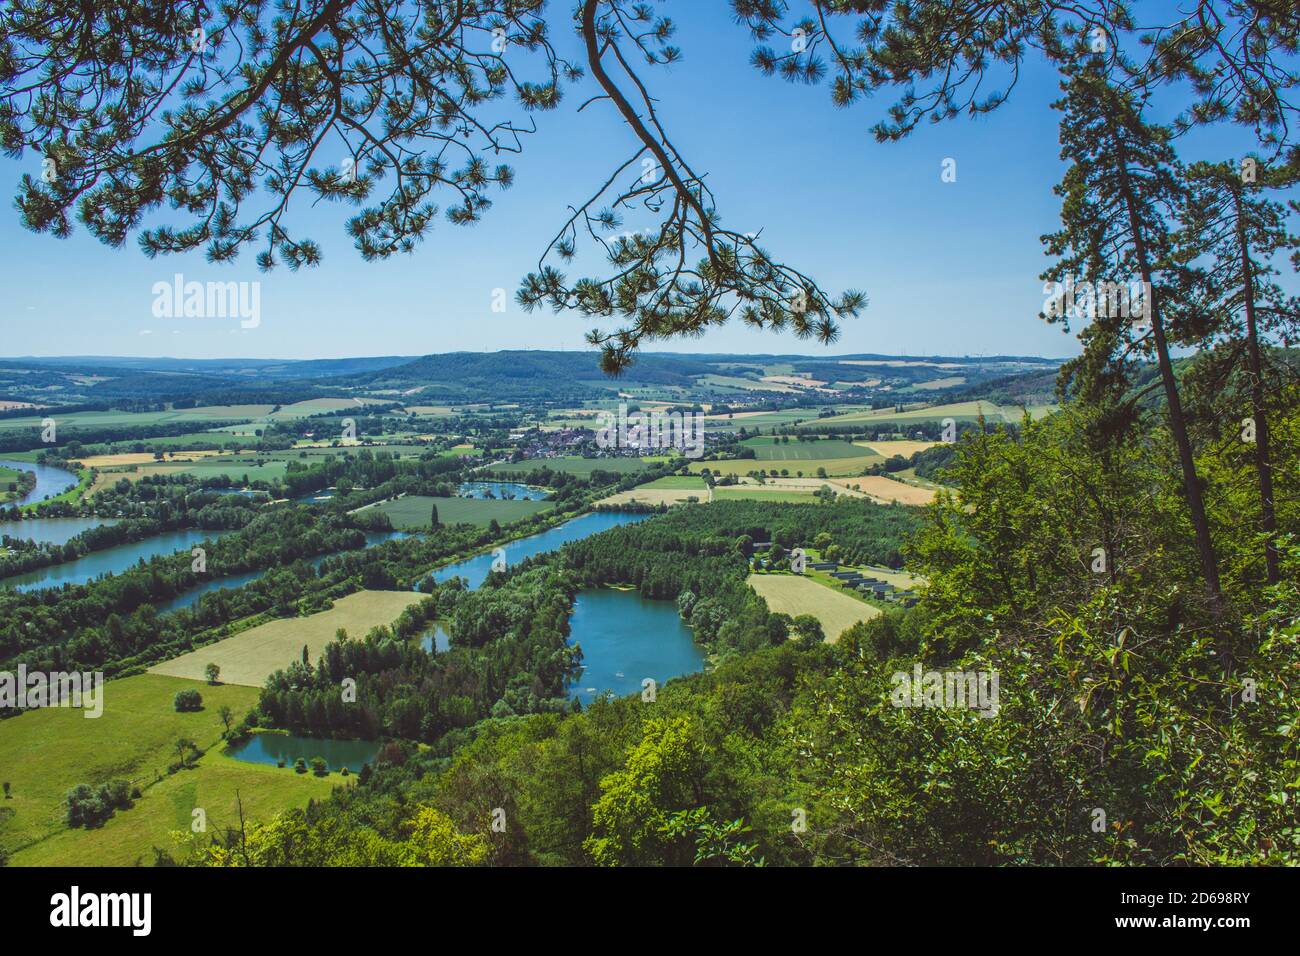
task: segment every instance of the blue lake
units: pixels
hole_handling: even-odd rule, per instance
[[[579,593],[570,622],[570,642],[582,646],[584,671],[571,684],[572,693],[584,703],[610,690],[619,696],[642,691],[642,680],[649,677],[658,683],[703,669],[705,656],[695,643],[690,629],[682,622],[674,602],[646,600],[636,591],[597,589]],[[650,515],[616,512],[592,512],[543,533],[505,545],[507,560],[513,563],[609,529],[646,520]],[[467,579],[471,588],[478,588],[486,578],[494,558],[490,552],[444,567],[433,574],[441,582],[458,575]],[[420,639],[424,650],[449,648],[448,634],[440,623]]]
[[[651,678],[660,686],[667,680],[703,670],[706,656],[694,642],[692,630],[682,622],[674,601],[647,600],[635,591],[612,589],[589,589],[578,593],[570,620],[570,645],[577,644],[583,651],[582,671],[570,681],[570,692],[584,704],[611,691],[616,697],[642,692],[644,679]],[[421,647],[427,651],[444,652],[450,648],[450,636],[441,624],[421,637]]]
[[[588,589],[578,594],[570,620],[570,642],[583,650],[582,670],[569,684],[571,694],[585,704],[609,692],[619,696],[642,692],[647,677],[660,686],[669,679],[701,671],[707,659],[678,613],[675,602],[644,599],[636,590]],[[281,757],[290,767],[297,758],[325,757],[333,771],[346,764],[354,772],[377,752],[378,744],[362,741],[335,741],[277,735],[255,735],[235,756],[242,759],[275,765]],[[564,544],[613,528],[646,520],[650,515],[610,512],[587,513],[563,525],[507,545],[507,557],[513,562],[558,548]],[[467,579],[472,589],[482,586],[494,558],[490,552],[439,569],[434,576],[442,582],[458,575]],[[449,634],[440,623],[421,636],[421,646],[427,651],[443,652],[450,648]]]
[[[364,763],[372,762],[380,747],[378,741],[342,740],[264,733],[254,735],[245,743],[230,751],[230,756],[242,761],[277,766],[282,760],[286,768],[292,768],[297,759],[303,758],[310,768],[312,759],[319,756],[325,759],[331,772],[337,772],[346,766],[350,773],[358,773]]]
[[[583,652],[583,671],[570,682],[570,690],[584,705],[611,690],[616,697],[642,692],[644,679],[652,679],[660,686],[668,679],[701,671],[705,663],[704,653],[694,642],[691,629],[682,622],[674,602],[644,599],[638,592],[612,589],[595,589],[579,592],[570,621],[570,643],[579,645]]]
[[[591,512],[549,530],[502,546],[508,566],[545,552],[556,550],[566,543],[582,539],[612,528],[637,523],[647,519],[651,515],[620,512]],[[466,579],[471,589],[478,589],[486,579],[496,558],[491,551],[437,569],[432,575],[437,582],[444,582],[458,576]]]

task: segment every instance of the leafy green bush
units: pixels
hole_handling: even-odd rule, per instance
[[[181,712],[196,712],[202,709],[202,699],[201,695],[197,690],[191,689],[186,689],[176,693],[174,697],[174,706],[176,711]]]

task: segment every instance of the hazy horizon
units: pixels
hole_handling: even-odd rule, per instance
[[[585,352],[598,360],[600,352],[593,348],[506,348],[458,349],[421,353],[375,352],[340,355],[312,355],[301,357],[242,355],[221,355],[209,356],[88,353],[13,354],[0,356],[0,361],[48,360],[54,359],[86,361],[100,359],[153,361],[158,362],[297,362],[362,360],[388,358],[417,359],[434,355],[477,354],[494,354],[506,352],[576,353]],[[695,352],[672,350],[642,350],[638,356],[665,356],[691,358],[713,355],[733,355],[760,358],[804,358],[814,360],[829,360],[867,355],[891,359],[973,358],[986,359],[998,356],[1013,358],[1030,358],[1048,361],[1065,361],[1067,356],[1038,354],[1029,352],[992,352],[970,353],[946,352],[882,352],[867,350],[823,352],[700,350]]]

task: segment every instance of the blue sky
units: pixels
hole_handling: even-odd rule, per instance
[[[827,86],[802,87],[759,75],[747,62],[753,46],[745,30],[731,22],[724,3],[665,5],[678,24],[684,62],[647,72],[671,137],[696,170],[705,172],[726,224],[740,231],[763,229],[766,248],[836,292],[848,286],[866,291],[871,304],[832,348],[731,325],[694,340],[650,345],[655,351],[937,354],[1028,354],[1063,357],[1078,351],[1075,339],[1042,322],[1042,234],[1056,228],[1058,207],[1052,188],[1062,171],[1050,102],[1058,96],[1057,76],[1037,63],[1024,72],[1010,103],[986,117],[925,126],[900,144],[876,144],[868,129],[890,100],[884,96],[844,111],[831,106]],[[303,192],[293,207],[325,253],[317,269],[258,274],[249,252],[233,265],[211,266],[198,254],[148,260],[133,243],[114,250],[78,231],[65,241],[23,230],[10,201],[0,219],[0,279],[6,287],[3,354],[311,358],[525,348],[584,349],[583,334],[591,323],[582,317],[524,312],[513,302],[514,290],[567,216],[567,203],[582,201],[633,148],[633,139],[606,102],[575,112],[592,90],[588,79],[553,113],[537,115],[540,130],[511,161],[518,177],[481,223],[467,228],[440,221],[414,255],[377,263],[363,263],[344,232],[345,208],[308,209],[311,197]],[[261,281],[261,323],[243,331],[235,320],[154,318],[152,286],[180,272],[188,280]],[[1187,149],[1217,148],[1232,156],[1250,147],[1248,133],[1234,129],[1197,134]],[[0,183],[11,197],[22,172],[39,172],[39,157],[30,154],[19,162],[0,158]],[[491,311],[492,292],[506,288],[511,298],[505,315]],[[560,51],[579,56],[578,37],[556,31]],[[957,182],[944,183],[939,175],[945,158],[957,160]]]

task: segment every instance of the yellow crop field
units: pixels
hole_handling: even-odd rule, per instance
[[[203,680],[206,666],[215,662],[220,668],[221,683],[261,687],[269,675],[298,659],[305,644],[313,663],[334,638],[337,630],[344,627],[352,638],[361,638],[373,627],[393,623],[407,607],[425,599],[422,594],[403,591],[360,591],[338,600],[330,610],[308,616],[271,621],[229,638],[151,667],[149,673]]]
[[[854,442],[856,445],[867,448],[885,458],[889,458],[897,454],[908,459],[915,453],[936,446],[936,442],[908,440],[884,440],[882,441],[864,441]]]
[[[937,495],[937,490],[902,483],[884,476],[863,476],[830,483],[838,491],[858,492],[880,503],[895,503],[904,505],[919,506],[931,503]]]
[[[96,467],[100,468],[131,465],[152,464],[156,462],[153,453],[142,452],[140,453],[124,453],[89,456],[79,460],[83,467]],[[166,456],[166,462],[183,462],[201,458],[228,454],[230,450],[195,450],[191,451],[169,451]]]
[[[793,616],[811,614],[821,622],[828,642],[835,642],[846,629],[859,622],[880,615],[880,610],[846,594],[834,590],[808,577],[791,574],[751,574],[746,581],[767,603],[772,611]]]

